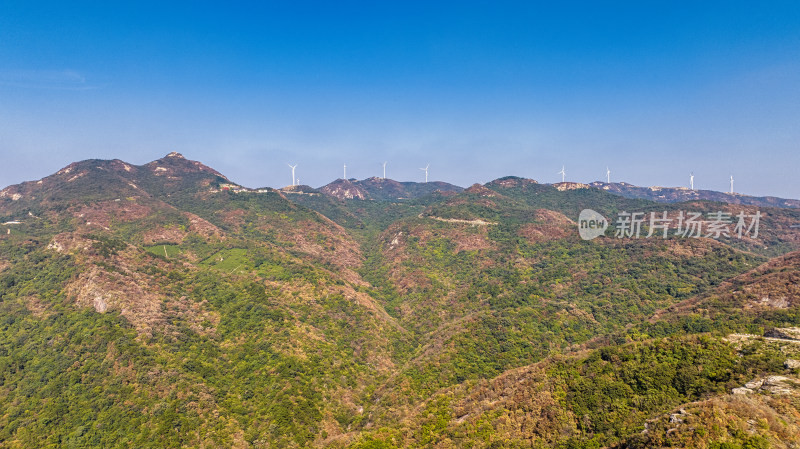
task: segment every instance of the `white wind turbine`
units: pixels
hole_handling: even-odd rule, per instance
[[[292,174],[292,184],[290,185],[294,186],[296,185],[295,182],[295,170],[297,166],[297,164],[293,165],[287,163],[287,165],[291,168]]]
[[[692,171],[690,174],[690,189],[693,190],[694,190],[694,175]]]
[[[563,165],[561,171],[557,172],[557,174],[561,174],[562,176],[562,183],[565,182],[565,168]]]
[[[388,162],[384,162],[383,165],[383,178],[385,181],[386,177],[386,166]]]
[[[611,173],[609,168],[607,167],[606,173],[607,177],[607,183],[611,184],[610,183],[610,173]]]
[[[343,164],[343,179],[345,180],[347,179],[346,172],[346,164],[347,163]]]
[[[731,174],[730,179],[730,194],[733,194],[734,192],[733,186],[734,180],[733,176]]]
[[[425,172],[425,183],[429,182],[428,181],[428,174],[429,164],[427,164],[425,168],[421,168],[419,169]]]

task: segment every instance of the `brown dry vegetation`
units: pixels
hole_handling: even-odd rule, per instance
[[[709,302],[713,301],[753,312],[775,308],[786,308],[800,304],[800,251],[796,251],[780,257],[774,258],[752,270],[724,282],[716,288],[713,292],[692,297],[664,310],[658,312],[651,317],[650,321],[654,322],[668,315],[679,315],[707,310]]]
[[[141,250],[131,246],[107,257],[97,254],[94,250],[94,241],[74,233],[63,233],[54,237],[48,247],[57,252],[73,254],[84,268],[77,277],[68,282],[64,289],[65,294],[80,306],[94,308],[97,312],[118,311],[144,336],[150,337],[157,331],[169,329],[172,317],[186,323],[193,331],[203,334],[214,331],[213,327],[204,327],[201,323],[205,322],[216,323],[219,318],[204,308],[201,303],[194,303],[183,297],[176,297],[162,292],[162,280],[141,268],[151,266],[163,271],[183,269],[147,255]]]
[[[647,429],[639,436],[633,438],[629,445],[633,447],[646,447],[651,448],[668,447],[705,448],[710,440],[720,443],[739,443],[744,438],[760,437],[768,443],[768,447],[778,449],[791,449],[800,446],[800,389],[788,395],[765,393],[751,395],[738,395],[730,394],[682,405],[668,414],[647,423]]]
[[[153,212],[153,208],[130,199],[120,199],[116,200],[100,202],[89,205],[76,207],[71,213],[78,223],[87,227],[94,225],[107,229],[111,227],[114,222],[128,222],[140,220],[144,218]]]
[[[523,225],[518,233],[532,243],[550,240],[565,238],[574,234],[575,222],[561,213],[544,209],[538,209],[535,211],[536,217],[536,221]]]

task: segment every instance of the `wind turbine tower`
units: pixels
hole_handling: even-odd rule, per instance
[[[730,194],[733,194],[734,192],[733,186],[734,180],[733,176],[731,174],[730,179]]]
[[[419,169],[425,172],[425,183],[429,182],[428,181],[428,174],[429,164],[427,164],[425,168],[421,168]]]
[[[610,173],[611,173],[609,168],[607,167],[606,173],[607,175],[607,183],[611,184],[610,183]]]
[[[346,162],[343,166],[343,179],[346,180],[347,180],[346,171]]]
[[[562,183],[565,182],[565,168],[563,165],[562,168],[557,174],[561,174],[562,176]]]
[[[286,164],[291,168],[292,174],[292,184],[290,185],[294,186],[296,185],[295,180],[295,170],[297,166],[297,164],[293,165],[289,164]]]
[[[386,166],[388,162],[384,162],[383,165],[383,178],[385,181],[386,177]]]
[[[694,190],[694,175],[692,171],[690,174],[690,189],[693,190]]]

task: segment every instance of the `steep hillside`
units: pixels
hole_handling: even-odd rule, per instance
[[[650,318],[649,325],[652,329],[680,326],[690,323],[707,330],[715,330],[719,332],[747,332],[759,335],[773,327],[796,326],[800,310],[800,252],[794,252],[774,258],[747,272],[727,280],[711,291],[687,299],[666,309],[659,311]]]
[[[357,415],[367,388],[394,368],[412,337],[362,291],[365,284],[356,271],[362,260],[359,247],[340,226],[314,212],[291,203],[275,191],[260,192],[219,188],[225,178],[197,163],[172,155],[139,168],[120,162],[84,162],[37,183],[5,189],[25,196],[3,204],[3,212],[18,219],[0,239],[4,264],[0,282],[6,319],[3,362],[16,368],[4,371],[4,403],[33,412],[22,415],[4,413],[2,440],[26,447],[39,447],[72,435],[77,427],[131,413],[109,399],[101,405],[87,393],[93,388],[108,389],[101,379],[128,384],[127,375],[138,380],[120,396],[145,419],[125,425],[106,423],[113,433],[97,428],[71,438],[108,447],[123,441],[137,441],[140,447],[172,444],[242,446],[265,439],[292,447],[344,432]],[[78,330],[76,337],[65,335],[59,351],[42,358],[35,348],[53,337],[50,330],[57,320]],[[84,366],[99,368],[97,381],[87,377],[88,389],[63,398],[57,385],[71,385]],[[172,426],[181,423],[177,433],[149,441],[166,409]],[[88,348],[83,342],[84,327],[107,336]],[[44,411],[52,401],[63,401],[61,416],[55,420]],[[124,365],[117,369],[120,338],[124,339]],[[81,187],[65,191],[64,184],[83,182]],[[219,415],[228,417],[224,426],[214,422]],[[84,174],[77,178],[63,178],[75,170]],[[25,394],[29,389],[42,391],[34,397]],[[25,367],[37,367],[38,377]],[[23,346],[11,342],[27,340]]]
[[[786,355],[754,344],[737,347],[720,339],[690,336],[677,338],[649,340],[552,357],[539,363],[508,371],[492,379],[468,382],[442,390],[426,398],[396,425],[363,432],[354,447],[379,447],[384,444],[394,447],[630,447],[643,448],[670,447],[704,448],[711,447],[792,447],[799,442],[800,406],[800,381],[795,370],[782,367]],[[747,383],[757,390],[748,394],[730,394]]]

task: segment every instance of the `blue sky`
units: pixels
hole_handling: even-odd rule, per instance
[[[287,163],[296,163],[300,182],[317,187],[342,176],[342,163],[348,164],[348,176],[362,178],[381,174],[381,163],[388,161],[387,176],[400,180],[423,180],[420,168],[430,163],[430,178],[466,186],[511,174],[555,183],[564,164],[568,180],[587,182],[603,179],[609,165],[612,179],[642,185],[687,185],[689,171],[694,171],[696,187],[726,191],[730,174],[735,175],[737,192],[800,198],[796,173],[800,165],[800,2],[347,2],[265,2],[261,5],[196,2],[50,2],[0,1],[0,185],[47,176],[72,161],[93,158],[119,158],[139,165],[174,151],[212,166],[245,186],[285,186],[292,180]]]

